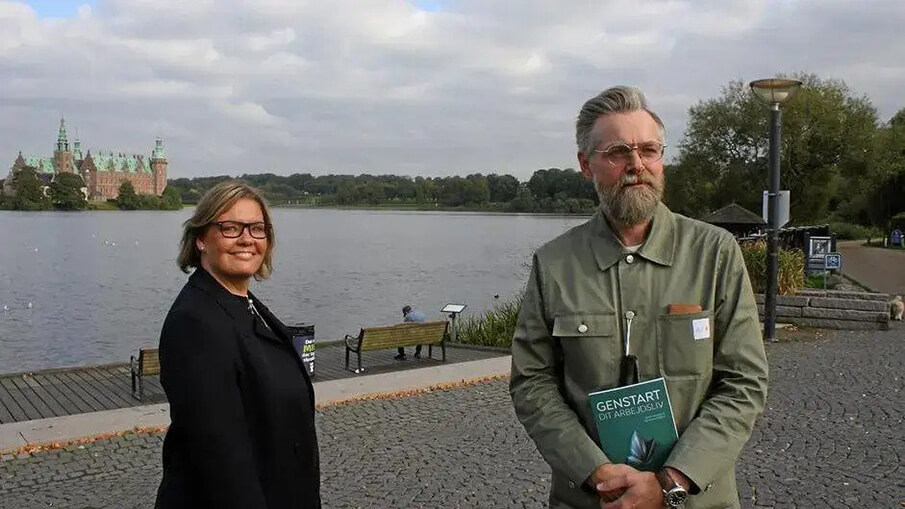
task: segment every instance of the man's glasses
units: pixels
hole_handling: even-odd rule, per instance
[[[252,238],[259,239],[267,239],[271,227],[264,222],[245,223],[234,221],[219,221],[211,224],[217,225],[222,236],[226,238],[236,238],[240,237],[245,229],[247,228]]]
[[[612,145],[604,150],[595,150],[593,152],[602,153],[611,164],[618,166],[626,165],[632,161],[633,156],[632,152],[636,150],[644,163],[654,163],[662,159],[666,145],[658,142],[647,142],[640,144],[630,145],[623,143],[619,143]]]

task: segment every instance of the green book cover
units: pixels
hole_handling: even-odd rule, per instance
[[[605,454],[615,463],[623,463],[644,471],[657,471],[663,466],[678,437],[664,378],[656,379],[607,390],[590,393],[589,400],[598,431],[599,442]]]

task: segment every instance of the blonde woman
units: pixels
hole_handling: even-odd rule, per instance
[[[170,404],[171,424],[165,438],[163,452],[163,478],[157,494],[156,508],[320,508],[318,447],[314,421],[314,392],[307,372],[290,341],[286,328],[249,290],[252,278],[263,279],[271,274],[274,237],[271,215],[260,193],[240,182],[224,182],[209,190],[200,201],[193,216],[185,222],[178,261],[183,272],[194,270],[166,317],[160,340],[161,380]]]

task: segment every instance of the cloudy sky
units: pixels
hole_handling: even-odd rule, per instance
[[[683,135],[687,108],[700,100],[715,97],[731,79],[748,80],[801,70],[840,79],[871,99],[884,120],[905,105],[905,2],[898,0],[648,0],[317,0],[0,0],[0,166],[9,167],[18,150],[35,155],[52,153],[61,114],[72,132],[78,131],[84,148],[149,154],[156,134],[165,138],[171,177],[251,173],[387,173],[434,176],[483,172],[510,173],[524,180],[539,167],[575,167],[574,119],[582,102],[610,85],[639,85],[668,125],[668,142],[674,145]]]

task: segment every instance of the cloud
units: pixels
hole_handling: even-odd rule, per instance
[[[799,71],[845,80],[855,93],[868,95],[886,119],[905,105],[900,98],[905,66],[897,51],[904,45],[905,5],[897,0],[879,0],[861,5],[841,0],[691,0],[568,2],[549,0],[504,1],[348,0],[301,2],[294,0],[101,0],[80,7],[69,17],[43,17],[24,1],[0,1],[0,157],[12,161],[17,152],[51,153],[60,114],[79,131],[85,147],[147,153],[157,135],[165,137],[172,177],[267,171],[286,174],[293,171],[441,175],[504,171],[525,179],[538,167],[574,167],[574,119],[583,101],[610,85],[629,84],[641,87],[667,124],[671,145],[680,140],[689,105],[718,95],[725,83]]]

